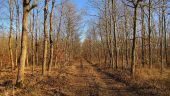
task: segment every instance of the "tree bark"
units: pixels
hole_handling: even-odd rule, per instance
[[[46,68],[47,56],[47,52],[48,48],[47,50],[48,46],[48,28],[46,27],[48,27],[47,23],[48,23],[47,19],[48,15],[48,0],[45,0],[45,4],[44,13],[44,46],[43,59],[42,71],[42,75],[45,75],[46,73]]]
[[[113,14],[112,12],[113,26],[113,32],[114,46],[115,60],[115,67],[117,70],[118,66],[118,57],[117,48],[117,44],[116,31],[116,8],[115,10],[116,7],[115,0],[112,0],[112,8]]]
[[[151,0],[149,0],[149,10],[148,8],[149,12],[148,24],[149,38],[149,68],[152,68],[152,64],[151,51]]]
[[[20,62],[18,66],[18,71],[16,83],[16,86],[21,87],[23,86],[24,76],[24,71],[26,59],[27,52],[27,48],[28,34],[28,19],[29,13],[31,10],[32,9],[37,6],[33,5],[30,7],[30,3],[29,1],[31,0],[23,0],[23,10],[22,25],[22,30],[21,45],[21,51],[20,58]]]
[[[142,27],[142,39],[141,37],[142,41],[142,49],[141,50],[142,56],[141,59],[142,57],[141,61],[143,68],[145,64],[145,30],[144,17],[144,9],[142,5],[141,10],[141,15],[142,25],[141,29]]]
[[[164,34],[164,54],[165,60],[165,64],[168,65],[168,58],[167,45],[167,36],[166,23],[166,15],[165,17],[166,13],[166,0],[163,0],[163,6],[164,6],[162,10],[163,10],[163,14],[162,12],[163,16],[163,20]]]
[[[15,66],[18,66],[18,33],[20,33],[20,12],[19,14],[20,10],[19,7],[18,0],[13,1],[15,2],[16,10],[17,17],[16,26],[16,35],[15,40],[16,38],[15,45]]]
[[[36,34],[35,38],[36,36],[35,40],[36,38],[35,42],[35,46],[36,48],[35,49],[36,53],[35,51],[36,61],[37,66],[39,62],[38,61],[38,10],[36,10],[36,14],[37,12],[36,17],[36,32],[35,36]]]
[[[14,65],[13,57],[12,44],[12,35],[13,31],[12,33],[13,29],[13,2],[10,0],[8,1],[9,5],[10,17],[10,27],[9,40],[8,44],[9,46],[10,57],[11,63],[10,61],[11,65],[11,71],[13,71]]]
[[[49,32],[50,40],[50,58],[48,71],[50,72],[51,71],[51,67],[53,62],[53,50],[54,50],[53,46],[54,48],[52,36],[53,34],[53,24],[52,19],[53,21],[54,10],[55,0],[53,0],[52,3],[52,7],[50,15],[50,34]]]
[[[35,18],[34,14],[35,16],[34,11],[33,9],[32,21],[33,19],[31,26],[32,24],[32,30],[31,31],[32,35],[31,33],[32,37],[32,74],[34,74],[34,69],[35,61],[35,57],[34,48],[35,50],[34,44],[35,46],[34,37],[34,25],[35,27],[34,23],[35,19],[33,18]]]
[[[135,56],[136,42],[136,27],[137,13],[137,5],[135,5],[134,12],[133,22],[134,26],[133,27],[133,39],[132,43],[133,41],[132,46],[131,59],[131,72],[133,76],[135,72]]]
[[[128,27],[128,20],[127,7],[125,5],[124,8],[125,14],[124,12],[125,16],[125,40],[126,38],[125,43],[125,52],[126,64],[126,68],[129,64],[127,63],[129,62],[128,57],[128,34],[129,36]]]

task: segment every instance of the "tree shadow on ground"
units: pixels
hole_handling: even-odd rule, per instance
[[[123,78],[121,78],[122,76],[121,77],[121,72],[113,73],[115,72],[108,72],[97,66],[99,65],[95,64],[94,64],[89,61],[87,61],[96,71],[107,76],[108,77],[118,82],[124,83],[127,87],[127,89],[122,90],[122,93],[123,91],[127,91],[133,93],[134,93],[138,96],[161,96],[162,92],[161,91],[163,90],[158,89],[153,86],[147,85],[147,82],[146,85],[142,86],[138,85],[134,83],[134,84]],[[119,90],[117,91],[121,91],[121,90]]]

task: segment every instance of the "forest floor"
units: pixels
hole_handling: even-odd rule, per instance
[[[0,77],[0,96],[53,96],[168,96],[168,95],[170,91],[170,81],[168,81],[164,82],[166,86],[162,86],[155,83],[154,80],[150,81],[139,79],[133,78],[133,79],[126,74],[123,74],[122,71],[108,72],[105,71],[101,69],[96,65],[85,62],[82,64],[77,62],[66,66],[59,70],[58,69],[54,69],[51,73],[46,76],[42,77],[41,74],[41,70],[40,68],[36,68],[36,70],[32,76],[31,72],[31,68],[26,68],[24,87],[22,88],[17,88],[13,86],[16,80],[16,75],[17,71],[12,72],[8,71],[3,71],[1,68]]]

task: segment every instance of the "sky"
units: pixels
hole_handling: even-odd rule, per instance
[[[83,10],[87,10],[85,11],[92,14],[95,14],[95,12],[94,12],[90,9],[89,8],[89,0],[70,0],[74,5],[75,3],[75,8],[77,8],[77,11]],[[83,16],[83,20],[82,24],[84,27],[80,29],[82,34],[81,33],[81,38],[80,36],[82,43],[86,37],[86,33],[88,29],[88,23],[87,23],[91,17],[89,15],[85,15]],[[62,0],[56,0],[56,3],[59,4],[60,4]],[[52,10],[50,9],[51,7],[51,5],[49,3],[49,10]],[[44,4],[43,0],[42,3],[43,4]],[[41,6],[43,6],[42,4]]]
[[[79,9],[86,7],[87,5],[88,0],[71,0],[75,3],[73,4],[76,4]]]
[[[8,1],[6,0],[0,0],[0,1],[4,3],[0,3],[4,6],[2,6],[1,5],[0,9],[3,8],[3,10],[0,10],[0,15],[1,14],[4,14],[2,15],[1,15],[0,26],[3,26],[7,29],[9,29],[9,20],[7,19],[3,19],[5,18],[9,18]],[[87,9],[89,8],[89,3],[88,1],[90,0],[70,0],[74,5],[75,3],[75,9],[76,7],[78,11],[81,10],[86,10],[86,12],[90,13],[91,10]],[[81,39],[82,41],[86,38],[85,37],[88,27],[87,21],[88,23],[88,21],[91,17],[87,15],[83,16],[83,22],[82,22],[84,25],[85,26],[81,29],[82,33]],[[42,4],[44,4],[44,0],[40,0],[39,3],[41,5],[37,5],[41,7],[45,5]],[[62,0],[56,0],[56,4],[57,3],[59,4]],[[51,4],[49,4],[49,10],[51,10],[50,7],[51,9]],[[43,8],[41,11],[43,12]],[[20,6],[21,8],[23,7],[21,6]]]
[[[89,5],[88,0],[71,0],[76,6],[77,10],[85,9],[88,13],[90,10],[88,9]],[[83,42],[84,41],[86,37],[86,33],[88,29],[88,24],[87,23],[90,18],[90,16],[86,15],[87,16],[83,16],[84,26],[81,30],[82,32],[81,36],[80,39],[81,37],[81,42]]]

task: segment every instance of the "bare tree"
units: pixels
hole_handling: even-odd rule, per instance
[[[113,26],[113,33],[114,39],[113,37],[114,41],[114,50],[115,56],[115,60],[116,70],[118,67],[118,59],[117,46],[116,32],[116,4],[115,0],[112,0],[112,12]]]
[[[152,64],[151,51],[151,0],[149,0],[149,5],[148,12],[149,10],[148,23],[148,29],[149,33],[148,31],[149,35],[148,33],[149,37],[148,35],[149,41],[149,67],[152,68]]]
[[[17,19],[16,20],[16,35],[15,40],[16,38],[15,45],[15,64],[17,67],[18,63],[18,46],[19,44],[18,43],[19,39],[18,41],[18,36],[20,32],[20,11],[19,4],[18,0],[14,0],[16,8]]]
[[[131,60],[131,72],[133,76],[135,73],[135,65],[136,67],[135,62],[135,56],[136,42],[136,31],[137,33],[136,29],[137,31],[136,25],[137,27],[136,23],[137,25],[137,11],[139,3],[143,0],[126,0],[132,4],[132,7],[131,5],[127,5],[129,6],[133,8],[134,8],[133,24],[133,31],[132,44]]]
[[[12,38],[13,28],[13,21],[14,9],[14,5],[13,4],[14,2],[10,0],[8,1],[9,5],[10,19],[10,29],[9,38],[9,42],[8,42],[10,54],[11,66],[11,70],[13,70],[14,66],[13,55],[12,46],[12,42],[13,36]]]
[[[48,71],[50,72],[51,71],[51,67],[53,62],[53,52],[54,48],[53,41],[52,35],[53,37],[53,24],[52,20],[53,22],[54,8],[55,4],[55,0],[53,0],[52,3],[52,7],[50,15],[50,30],[49,35],[50,39],[49,37],[50,41],[50,58]]]
[[[142,56],[141,59],[142,57],[141,61],[143,68],[145,64],[145,24],[144,20],[145,22],[144,10],[144,6],[141,5],[141,18],[142,22],[141,20],[142,26],[141,24],[142,35],[141,40],[142,38],[141,42],[142,40],[142,44],[141,47],[142,45],[141,52]]]
[[[44,47],[43,60],[42,70],[42,74],[45,75],[46,73],[46,69],[47,55],[48,41],[48,28],[46,27],[48,27],[47,23],[49,22],[47,21],[48,15],[48,0],[43,1],[45,2],[44,13]]]
[[[163,24],[164,38],[164,54],[165,60],[165,64],[168,65],[168,56],[167,43],[167,31],[166,22],[167,24],[166,19],[167,21],[166,15],[167,11],[166,13],[167,5],[167,0],[162,0],[163,4],[162,10],[162,14],[163,18],[162,16],[163,20]]]
[[[31,5],[30,2],[31,4],[30,0],[23,0],[23,10],[22,25],[22,30],[21,45],[21,51],[20,58],[20,62],[18,66],[18,72],[17,77],[16,84],[18,87],[22,87],[23,86],[24,76],[24,71],[26,59],[27,52],[27,48],[28,36],[27,38],[28,34],[28,17],[31,10],[37,6],[36,4]]]
[[[35,42],[34,38],[34,34],[35,22],[34,24],[35,18],[35,14],[33,9],[32,18],[32,23],[30,22],[32,26],[33,27],[29,26],[31,27],[31,31],[32,41],[32,45],[31,43],[32,47],[32,75],[34,73],[34,69],[35,61],[35,51],[34,53],[35,47],[34,48],[35,44],[34,40]]]
[[[36,11],[36,28],[35,41],[35,48],[36,46],[35,51],[36,63],[36,64],[40,63],[38,61],[38,28],[39,30],[38,25],[38,8]]]

